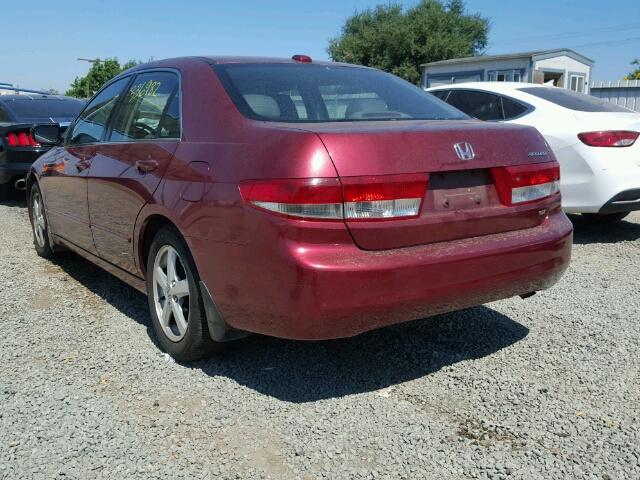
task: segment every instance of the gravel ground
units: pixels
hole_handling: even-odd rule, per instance
[[[573,264],[556,288],[524,301],[517,298],[389,328],[346,340],[306,343],[254,336],[233,346],[224,357],[187,365],[176,364],[157,349],[150,328],[145,297],[73,254],[53,263],[37,258],[32,246],[25,204],[0,203],[0,315],[4,333],[0,338],[0,479],[104,478],[339,479],[345,478],[434,479],[487,478],[537,478],[640,479],[640,352],[637,325],[640,315],[640,213],[615,227],[595,229],[577,217]]]

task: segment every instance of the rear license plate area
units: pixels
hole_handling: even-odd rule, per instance
[[[429,174],[429,190],[432,196],[431,200],[434,210],[439,212],[464,210],[480,208],[490,205],[490,197],[489,193],[493,187],[493,182],[489,171],[485,169],[473,169],[473,170],[438,172]]]

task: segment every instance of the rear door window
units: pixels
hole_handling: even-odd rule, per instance
[[[510,120],[518,117],[526,113],[531,107],[511,98],[487,92],[471,90],[463,90],[457,89],[452,91],[445,101],[453,106],[461,110],[469,115],[484,121],[497,121]]]
[[[501,96],[502,107],[504,120],[510,120],[520,116],[527,112],[527,110],[530,108],[517,101],[505,96]]]
[[[466,90],[456,90],[451,91],[447,99],[447,103],[469,115],[480,120],[491,121],[503,120],[502,108],[501,107],[500,96],[491,93],[478,91]]]
[[[448,90],[437,90],[435,91],[430,91],[431,94],[442,100],[445,100],[450,91]]]
[[[130,80],[130,77],[125,77],[114,82],[103,89],[85,108],[67,136],[69,145],[86,144],[100,142],[105,132],[107,123],[120,95],[127,84]]]
[[[177,75],[171,72],[150,72],[137,75],[114,115],[110,140],[115,141],[151,140],[159,138],[179,138],[180,134],[179,103],[179,84]]]
[[[589,112],[621,112],[630,113],[631,111],[622,107],[588,95],[556,87],[530,87],[520,88],[519,90],[568,109],[576,111]]]
[[[171,99],[169,104],[165,111],[160,123],[159,131],[158,132],[159,138],[181,138],[181,115],[180,111],[181,99],[181,94],[179,88],[176,88],[175,93]]]

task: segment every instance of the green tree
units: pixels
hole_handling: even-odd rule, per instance
[[[82,77],[76,77],[65,95],[81,98],[88,98],[92,96],[108,81],[123,71],[140,63],[132,60],[127,62],[121,67],[116,58],[110,58],[103,60],[94,62],[86,75]]]
[[[640,59],[636,59],[630,63],[633,66],[637,66],[637,68],[633,71],[627,74],[624,78],[626,80],[640,80]]]
[[[375,67],[395,74],[417,84],[421,76],[421,64],[450,58],[471,56],[480,54],[486,46],[490,21],[479,14],[467,14],[463,0],[423,0],[415,6],[405,9],[398,4],[379,5],[372,9],[357,12],[346,20],[339,37],[330,40],[328,52],[333,60]]]

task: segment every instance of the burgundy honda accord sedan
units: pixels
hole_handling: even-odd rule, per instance
[[[313,340],[352,336],[368,330],[517,295],[524,296],[553,285],[569,265],[573,227],[560,208],[559,167],[548,145],[534,128],[477,122],[418,88],[394,76],[366,67],[315,61],[298,54],[291,59],[193,57],[165,60],[135,67],[115,78],[94,96],[61,138],[57,125],[37,125],[32,132],[39,143],[55,146],[35,163],[28,177],[29,208],[37,254],[48,259],[62,249],[71,249],[148,295],[151,318],[161,347],[183,362],[205,356],[225,342],[253,332],[287,338]]]

